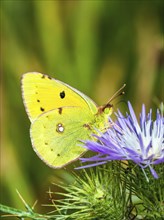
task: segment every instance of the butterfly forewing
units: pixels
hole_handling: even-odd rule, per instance
[[[67,106],[76,106],[84,108],[90,110],[94,115],[97,111],[97,107],[95,103],[88,97],[82,93],[68,85],[64,83],[54,79],[46,75],[39,73],[27,73],[23,75],[22,80],[22,92],[23,98],[27,113],[32,123],[39,115],[40,115],[53,109],[62,107]]]

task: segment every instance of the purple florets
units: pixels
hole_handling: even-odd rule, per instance
[[[105,163],[112,160],[131,160],[135,163],[139,165],[143,169],[149,167],[152,174],[154,178],[158,178],[157,174],[151,165],[159,164],[164,162],[164,118],[162,114],[161,115],[158,109],[155,122],[152,119],[152,109],[146,116],[145,105],[142,106],[142,110],[140,116],[140,123],[138,123],[137,119],[131,104],[128,101],[128,106],[130,114],[127,114],[125,117],[118,109],[118,113],[116,113],[117,121],[113,122],[111,118],[109,119],[112,124],[112,127],[108,129],[106,133],[95,137],[99,140],[98,142],[92,141],[88,141],[84,144],[87,149],[98,153],[99,154],[95,156],[90,158],[81,158],[81,162],[91,162],[93,163],[82,167],[89,167]]]

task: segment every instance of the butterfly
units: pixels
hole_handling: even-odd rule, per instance
[[[21,82],[23,100],[27,114],[31,122],[30,135],[33,148],[37,155],[49,166],[55,168],[60,168],[77,159],[86,152],[86,149],[80,145],[81,141],[91,139],[91,135],[97,130],[104,131],[107,126],[109,127],[108,117],[112,114],[112,106],[109,102],[105,105],[99,107],[87,96],[81,92],[67,84],[42,73],[31,72],[23,74]]]

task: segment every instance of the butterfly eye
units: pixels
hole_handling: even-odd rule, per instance
[[[57,124],[57,126],[56,131],[60,133],[63,133],[64,132],[64,128],[62,124],[61,123]]]

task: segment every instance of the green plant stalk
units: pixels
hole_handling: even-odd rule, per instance
[[[14,208],[4,205],[0,204],[0,211],[4,212],[5,213],[9,213],[6,215],[4,214],[4,217],[10,216],[22,218],[28,218],[37,220],[41,220],[50,219],[50,216],[38,214],[28,210],[26,211],[24,211]]]

